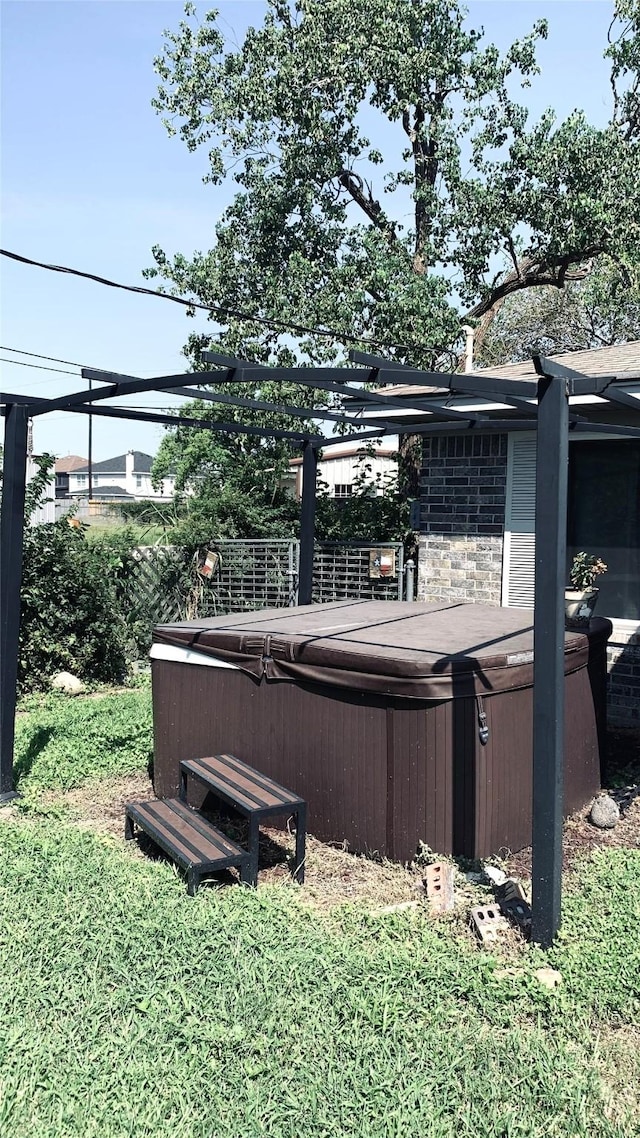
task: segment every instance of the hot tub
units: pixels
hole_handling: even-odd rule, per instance
[[[533,632],[531,611],[466,604],[416,604],[397,602],[344,601],[320,605],[262,611],[155,627],[152,651],[155,790],[159,797],[175,796],[181,759],[230,751],[308,800],[308,831],[323,841],[346,842],[352,850],[373,852],[401,861],[412,859],[421,841],[440,853],[478,857],[531,844]],[[584,806],[599,789],[598,730],[603,728],[605,656],[611,622],[594,619],[587,634],[572,632],[565,635],[566,713],[565,814]]]

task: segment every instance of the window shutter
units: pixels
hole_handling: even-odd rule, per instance
[[[506,518],[504,543],[502,605],[510,607],[533,607],[534,599],[536,439],[535,431],[509,435],[508,444],[507,474]]]

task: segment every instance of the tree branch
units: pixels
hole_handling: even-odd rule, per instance
[[[464,320],[480,318],[490,312],[510,295],[522,289],[544,285],[562,288],[566,280],[582,280],[591,272],[591,261],[603,251],[598,247],[592,247],[582,251],[539,260],[532,257],[521,259],[513,270],[506,274],[499,283],[493,286],[487,295],[466,314]],[[569,272],[569,268],[573,263],[576,267]]]
[[[505,275],[498,283],[494,283],[486,297],[471,309],[462,319],[463,323],[471,319],[479,319],[474,335],[474,354],[478,354],[483,345],[493,321],[508,296],[527,288],[549,286],[562,289],[568,281],[579,281],[585,279],[592,270],[592,260],[602,251],[595,247],[582,252],[538,260],[532,257],[524,258],[514,263],[514,269]],[[458,361],[458,370],[464,366],[465,358],[463,354]]]
[[[339,184],[348,192],[352,199],[363,211],[375,227],[381,231],[392,243],[397,240],[395,225],[387,218],[379,202],[374,199],[371,192],[365,195],[363,179],[349,170],[342,170],[338,177]]]

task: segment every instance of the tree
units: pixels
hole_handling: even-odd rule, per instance
[[[294,498],[283,486],[290,459],[300,452],[295,440],[246,434],[221,433],[177,425],[163,439],[152,471],[158,483],[171,470],[175,473],[177,494],[182,496],[186,514],[175,529],[176,539],[191,544],[204,543],[212,537],[242,538],[293,535],[297,529],[299,511]],[[286,414],[217,405],[197,399],[180,407],[181,414],[211,422],[238,422],[282,431],[301,430],[301,423]],[[318,393],[297,385],[267,380],[250,391],[241,383],[224,385],[224,393],[240,397],[254,395],[264,402],[311,407]],[[309,419],[306,423],[313,431],[318,425]]]
[[[176,32],[167,32],[163,54],[154,62],[161,82],[155,104],[170,133],[178,133],[190,150],[207,149],[209,183],[235,185],[235,196],[216,224],[212,248],[189,257],[154,249],[155,267],[147,272],[163,279],[167,288],[230,312],[212,314],[212,334],[190,337],[186,352],[198,369],[201,349],[216,341],[229,353],[266,363],[343,361],[352,342],[413,365],[456,368],[461,346],[461,322],[476,324],[479,347],[506,298],[545,285],[561,290],[588,275],[596,258],[607,256],[624,282],[637,280],[640,206],[639,18],[636,0],[619,0],[606,51],[611,61],[612,118],[604,129],[594,128],[579,111],[559,124],[550,110],[532,125],[512,92],[519,82],[525,88],[536,74],[535,44],[548,34],[544,20],[502,54],[469,25],[457,0],[269,0],[263,26],[249,29],[242,44],[228,49],[214,11],[198,26],[192,4]],[[204,526],[214,504],[219,533],[270,532],[290,532],[292,522],[278,482],[290,452],[286,444],[206,436],[178,428],[162,446],[157,472],[175,463],[182,485],[197,483],[196,510]],[[234,416],[199,404],[190,411],[220,420]],[[311,392],[288,390],[288,402],[313,404]],[[258,417],[255,421],[292,425],[285,417]],[[235,393],[265,397],[263,385]],[[285,397],[277,383],[268,385],[275,402]]]
[[[24,519],[24,541],[18,671],[18,685],[22,692],[45,689],[56,672],[67,669],[90,681],[120,681],[126,676],[129,656],[134,650],[133,638],[120,605],[121,579],[131,572],[132,559],[125,539],[118,548],[117,539],[90,543],[86,537],[86,527],[69,525],[69,519],[64,516],[54,523],[30,525],[31,513],[46,502],[55,459],[47,454],[35,457],[35,469],[26,489]],[[3,473],[0,469],[0,487]]]
[[[640,289],[627,286],[616,266],[600,259],[591,274],[583,282],[571,282],[562,289],[546,286],[520,292],[509,297],[501,307],[492,323],[476,362],[487,366],[527,360],[537,353],[549,354],[595,348],[640,339]]]
[[[594,258],[606,253],[628,282],[637,273],[640,206],[639,104],[640,10],[636,0],[619,0],[606,51],[611,61],[612,118],[604,129],[593,128],[579,110],[559,124],[551,110],[529,126],[526,109],[511,96],[515,81],[527,86],[537,71],[534,47],[548,32],[543,20],[503,55],[468,25],[456,0],[270,0],[262,28],[250,28],[242,45],[228,51],[213,11],[198,28],[191,4],[177,31],[166,33],[164,53],[155,63],[161,82],[155,106],[191,150],[207,147],[210,183],[235,180],[238,191],[216,226],[213,248],[190,259],[154,250],[155,270],[176,291],[197,296],[202,302],[313,327],[335,328],[335,339],[302,333],[297,357],[317,362],[340,357],[344,345],[357,336],[395,357],[422,365],[456,359],[461,321],[477,323],[481,342],[505,297],[542,284],[560,288],[589,274]],[[230,315],[217,334],[228,350],[275,363],[291,350],[291,340],[278,329]],[[202,341],[195,336],[188,345],[195,358]]]

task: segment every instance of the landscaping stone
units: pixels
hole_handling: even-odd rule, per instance
[[[562,976],[560,972],[551,968],[541,968],[536,970],[534,974],[537,980],[545,987],[551,990],[559,986],[562,982]]]
[[[491,865],[485,864],[483,867],[485,877],[489,879],[494,886],[501,886],[507,881],[507,874],[500,869]]]
[[[71,695],[79,694],[85,690],[85,685],[79,678],[68,672],[60,672],[53,677],[51,681],[51,686],[55,689]]]
[[[594,802],[589,816],[592,823],[599,828],[604,829],[610,829],[614,828],[620,818],[620,811],[616,802],[609,795],[600,795]]]

